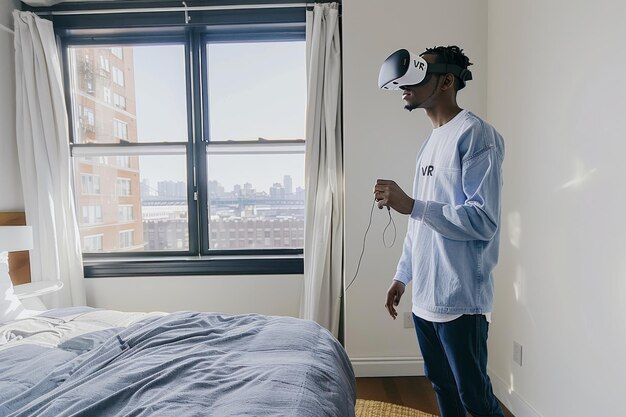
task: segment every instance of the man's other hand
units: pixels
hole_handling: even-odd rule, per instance
[[[394,279],[387,292],[386,302],[385,306],[393,319],[395,320],[398,314],[395,307],[397,307],[403,294],[405,290],[405,284]]]

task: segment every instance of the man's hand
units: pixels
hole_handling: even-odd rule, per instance
[[[395,308],[399,303],[402,296],[405,290],[405,284],[399,281],[394,280],[388,290],[387,293],[386,303],[385,306],[393,319],[395,320],[398,314]]]
[[[374,188],[375,199],[378,203],[378,208],[381,209],[385,206],[390,207],[402,214],[410,214],[413,208],[414,200],[405,193],[394,181],[390,180],[378,179]]]

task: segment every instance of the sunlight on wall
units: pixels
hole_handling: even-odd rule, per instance
[[[561,186],[561,189],[575,188],[579,187],[593,175],[597,170],[597,168],[593,168],[589,169],[585,166],[584,162],[578,157],[574,157],[572,161],[573,175],[572,179],[568,181]]]
[[[616,290],[617,305],[622,306],[622,317],[626,316],[626,255],[622,259],[622,267],[621,267],[616,280]],[[621,320],[623,326],[626,327],[626,322]]]
[[[508,214],[508,231],[510,242],[512,246],[518,249],[520,248],[521,240],[521,216],[519,212],[512,212]]]
[[[523,293],[524,288],[523,286],[525,279],[525,274],[523,269],[521,265],[518,265],[516,271],[513,287],[516,301],[523,304],[524,300]]]

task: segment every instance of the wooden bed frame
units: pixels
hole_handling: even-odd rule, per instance
[[[31,282],[29,252],[27,251],[18,251],[9,253],[9,268],[11,279],[14,285],[17,285]],[[25,212],[0,212],[0,226],[7,226],[26,225]]]

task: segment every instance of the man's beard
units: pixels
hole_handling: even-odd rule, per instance
[[[403,107],[410,112],[413,110],[418,108],[418,106],[413,104],[408,103]]]

